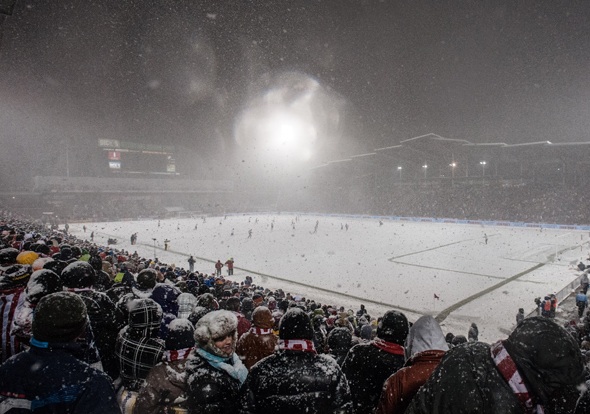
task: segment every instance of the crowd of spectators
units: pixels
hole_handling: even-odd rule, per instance
[[[352,214],[365,214],[385,216],[445,218],[458,219],[504,221],[533,223],[590,225],[590,211],[585,207],[590,201],[590,197],[578,188],[535,184],[511,185],[507,186],[500,183],[490,183],[486,185],[465,184],[452,186],[448,185],[442,186],[429,184],[400,186],[384,189],[377,192],[361,189],[350,194],[347,189],[328,189],[321,195],[313,199],[313,205],[296,205],[298,210],[313,209],[317,211],[319,205],[322,211]]]
[[[419,413],[450,412],[515,413],[590,413],[590,397],[580,386],[589,377],[581,348],[590,348],[584,326],[568,330],[546,317],[521,318],[508,338],[489,345],[478,340],[477,325],[470,325],[468,336],[444,334],[437,321],[429,314],[410,322],[403,313],[392,309],[381,315],[369,315],[362,304],[357,311],[334,304],[326,304],[253,284],[251,277],[239,282],[144,258],[135,253],[83,241],[60,231],[52,231],[26,218],[0,210],[0,308],[2,328],[0,379],[0,412],[129,413],[271,413]]]
[[[201,215],[264,211],[293,211],[313,213],[330,213],[409,217],[421,217],[575,225],[590,225],[590,210],[584,207],[590,202],[590,197],[578,188],[550,183],[541,184],[529,183],[504,183],[500,181],[490,181],[484,184],[460,183],[453,185],[437,185],[433,183],[417,183],[410,185],[399,185],[386,188],[362,187],[323,188],[315,191],[313,186],[302,192],[282,192],[280,198],[275,194],[244,194],[237,191],[225,194],[219,193],[169,193],[147,192],[142,194],[132,193],[81,193],[74,199],[52,193],[49,197],[60,205],[59,214],[62,220],[83,220],[102,221],[135,218],[161,218],[176,214]],[[52,211],[51,205],[46,205],[43,211]]]

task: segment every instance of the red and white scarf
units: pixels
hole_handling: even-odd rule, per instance
[[[177,350],[165,350],[163,354],[163,360],[167,362],[170,362],[178,360],[182,360],[187,358],[194,347],[188,347],[190,348],[186,348]]]
[[[267,329],[255,327],[254,326],[250,328],[249,332],[259,335],[268,335],[273,333],[272,329]]]
[[[317,353],[314,345],[313,341],[305,339],[284,339],[286,340],[279,339],[278,344],[279,350],[291,350],[315,353]]]
[[[380,338],[376,338],[373,340],[373,344],[378,348],[388,353],[395,355],[405,355],[404,351],[404,347],[394,343],[386,341]]]
[[[534,405],[530,394],[519,372],[515,363],[503,345],[501,340],[491,345],[491,356],[499,372],[506,381],[519,401],[522,403],[525,409],[526,413],[544,414],[544,408],[540,405]]]

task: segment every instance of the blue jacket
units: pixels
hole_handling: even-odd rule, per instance
[[[576,295],[576,304],[577,304],[581,302],[587,305],[588,303],[588,299],[586,295],[581,292]]]
[[[112,382],[106,374],[92,367],[78,358],[84,351],[77,343],[54,343],[40,342],[33,339],[29,350],[15,355],[0,366],[0,411],[12,414],[33,412],[38,413],[97,413],[108,414],[120,412]]]

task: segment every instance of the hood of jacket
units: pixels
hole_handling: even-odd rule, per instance
[[[449,347],[441,328],[437,321],[431,315],[426,315],[419,318],[410,328],[405,347],[405,355],[407,359],[420,352],[428,350],[435,350],[448,351]]]
[[[551,395],[556,389],[568,385],[576,385],[583,382],[583,370],[584,364],[579,346],[575,339],[563,328],[548,318],[540,317],[532,317],[523,320],[503,343],[508,353],[512,358],[517,366],[519,371],[525,378],[526,384],[535,395],[543,404],[547,403]]]

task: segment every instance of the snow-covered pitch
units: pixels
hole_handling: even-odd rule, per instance
[[[246,275],[251,275],[256,284],[273,289],[277,288],[321,302],[357,310],[362,302],[372,315],[378,316],[393,308],[403,311],[411,321],[424,314],[438,315],[444,331],[466,335],[471,322],[478,323],[481,340],[490,342],[502,338],[512,329],[518,308],[523,307],[527,313],[535,309],[534,298],[561,290],[579,275],[574,265],[588,257],[588,233],[571,230],[501,227],[484,227],[480,225],[405,222],[344,217],[278,214],[274,215],[251,214],[215,217],[100,223],[85,223],[88,229],[83,233],[82,224],[70,224],[70,232],[86,240],[95,231],[95,242],[105,245],[111,236],[119,240],[115,247],[137,252],[146,258],[158,257],[160,261],[188,268],[187,257],[192,254],[197,260],[195,269],[204,273],[214,273],[214,261],[234,258],[235,268],[232,280],[243,281]],[[137,245],[130,245],[130,235],[138,234]],[[163,249],[165,239],[169,240],[168,252]],[[316,220],[319,224],[315,233]]]

